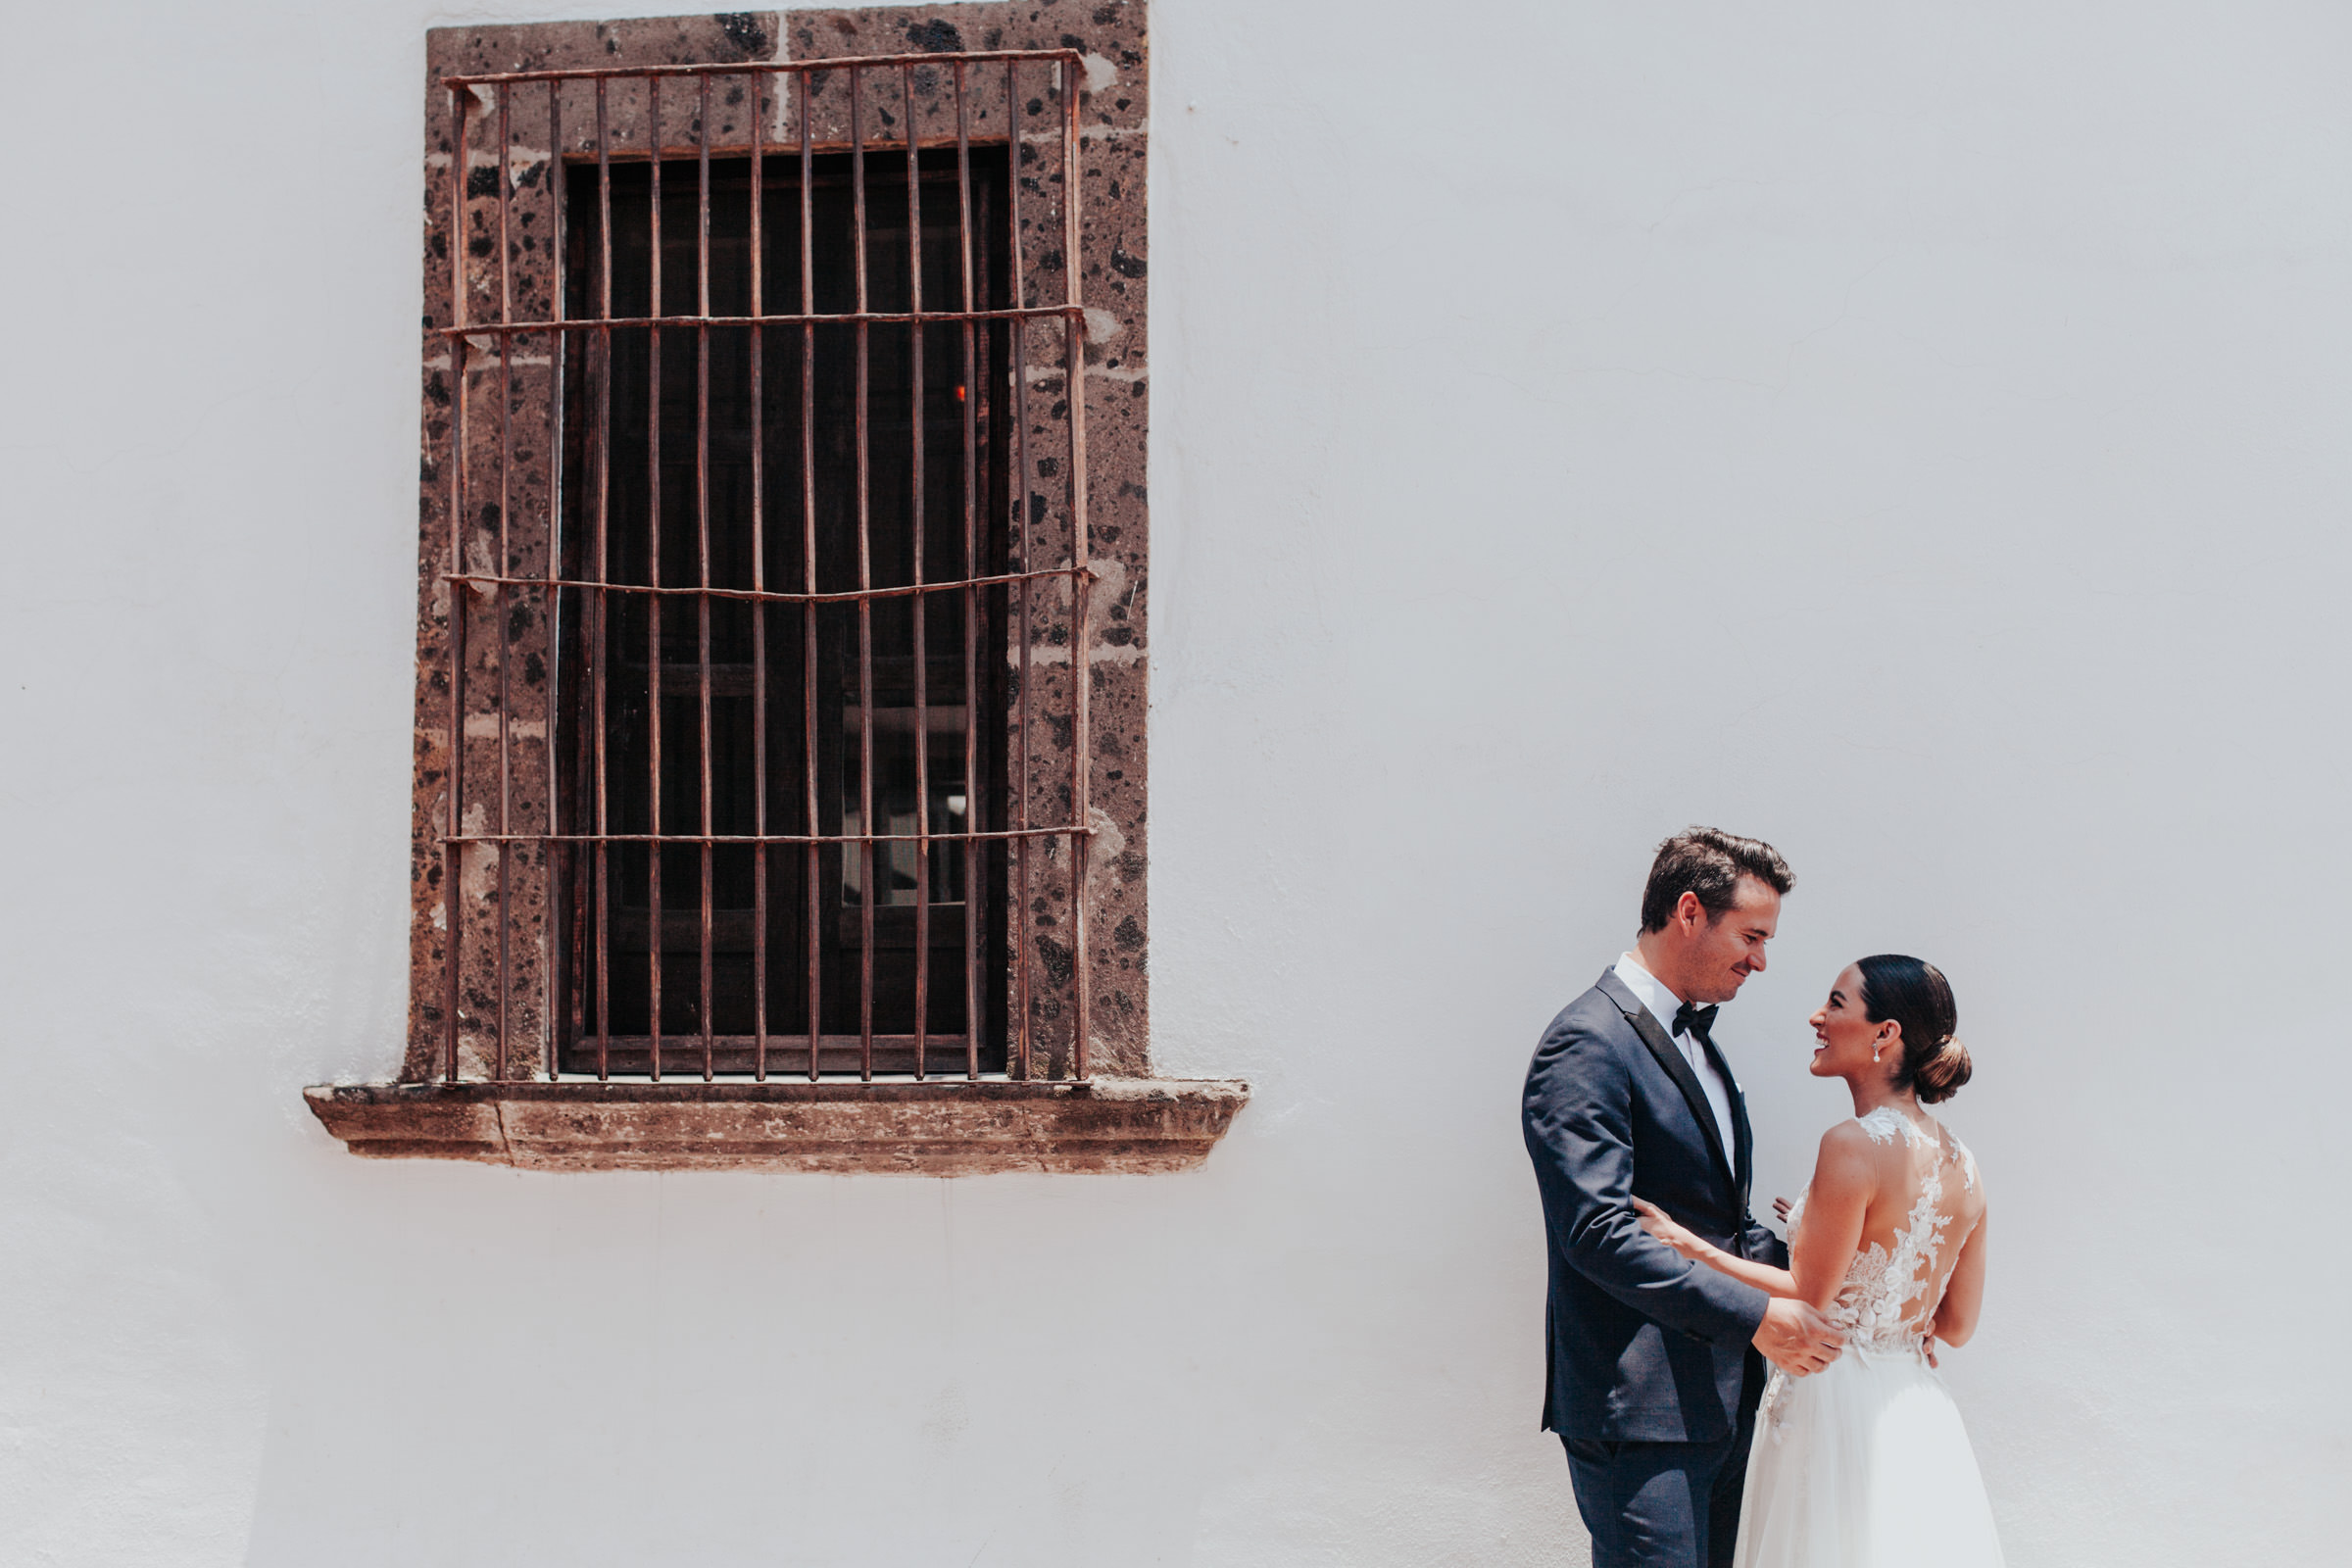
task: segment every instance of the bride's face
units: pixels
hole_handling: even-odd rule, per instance
[[[1871,1023],[1861,997],[1861,976],[1858,966],[1848,965],[1837,979],[1826,1003],[1810,1019],[1817,1043],[1810,1064],[1812,1075],[1849,1078],[1883,1075],[1889,1070],[1884,1058],[1897,1031],[1892,1023]]]

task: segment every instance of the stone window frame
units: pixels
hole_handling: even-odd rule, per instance
[[[447,27],[428,32],[418,622],[408,1049],[393,1082],[314,1086],[306,1098],[327,1129],[365,1156],[465,1158],[550,1169],[736,1167],[956,1174],[996,1170],[1155,1170],[1200,1161],[1249,1095],[1235,1080],[1156,1080],[1150,1063],[1146,868],[1148,612],[1147,15],[1142,0],[1036,1]],[[504,1057],[505,1029],[544,1042],[554,953],[544,846],[535,872],[526,852],[497,898],[466,845],[454,887],[443,876],[452,729],[446,663],[451,634],[452,492],[453,366],[446,334],[455,220],[497,254],[483,210],[500,211],[497,170],[504,161],[509,192],[559,185],[554,169],[581,155],[567,121],[563,153],[508,137],[503,159],[469,136],[463,172],[453,152],[450,77],[617,66],[697,66],[1004,50],[1074,51],[1084,74],[1078,110],[1080,276],[1085,307],[1083,514],[1096,612],[1082,618],[1087,648],[1033,646],[1022,675],[1042,685],[1086,670],[1092,737],[1086,760],[1092,852],[1081,870],[1091,942],[1082,956],[1094,996],[1086,1076],[1077,1076],[1067,1012],[1038,1017],[1032,1075],[984,1078],[576,1080]],[[525,434],[487,534],[466,514],[466,572],[485,554],[503,571],[544,570],[559,443]],[[445,1011],[444,913],[461,899],[493,912],[496,959],[462,950],[461,970],[487,964],[500,1005],[501,1070],[488,1068],[476,1028],[458,1051]],[[494,747],[547,746],[513,714],[546,699],[547,633],[525,615],[503,630],[498,690],[520,684]],[[507,255],[516,298],[550,298],[554,248],[523,224],[507,232]],[[550,434],[561,395],[553,366],[520,348],[497,363]],[[1067,895],[1008,910],[1014,941],[1035,942],[1070,912]],[[1070,260],[1042,241],[1023,254],[1032,298]],[[1026,380],[1042,400],[1067,389],[1060,354],[1031,360]],[[1067,767],[1072,733],[1032,721],[1032,743]],[[458,743],[470,774],[485,739],[469,705]],[[1028,187],[1058,235],[1057,174]],[[1014,487],[1053,490],[1042,455]],[[489,360],[463,353],[470,389],[483,385]],[[1064,109],[1040,97],[1027,108],[1060,128]],[[1069,971],[1074,957],[1046,934],[1040,951]],[[508,762],[502,779],[530,777],[534,769]],[[451,181],[467,179],[462,220]]]

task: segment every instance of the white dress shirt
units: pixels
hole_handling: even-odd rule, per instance
[[[1714,1115],[1727,1159],[1737,1161],[1737,1147],[1729,1087],[1696,1039],[1687,1031],[1677,1034],[1673,1022],[1682,1001],[1670,989],[1650,974],[1631,952],[1626,954],[1615,963],[1614,972],[1664,1030],[1696,1075]]]

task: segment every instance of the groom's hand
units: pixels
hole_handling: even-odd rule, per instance
[[[1769,1299],[1766,1313],[1752,1339],[1753,1346],[1770,1361],[1791,1376],[1802,1376],[1818,1371],[1834,1360],[1844,1343],[1845,1335],[1812,1304],[1785,1297]]]

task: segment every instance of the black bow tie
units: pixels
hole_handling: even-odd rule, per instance
[[[1689,1033],[1703,1045],[1711,1045],[1711,1026],[1719,1007],[1713,1004],[1703,1007],[1695,1007],[1685,1002],[1678,1008],[1673,1021],[1672,1034]]]

